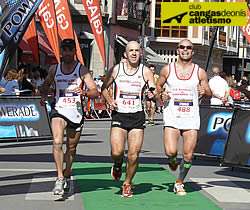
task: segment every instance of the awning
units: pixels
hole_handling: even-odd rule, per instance
[[[49,65],[54,64],[58,63],[57,62],[56,58],[50,45],[48,40],[41,32],[37,31],[38,37],[39,52],[40,56],[42,53],[45,57],[45,64]],[[23,38],[20,42],[19,46],[23,51],[21,61],[25,63],[33,63],[33,64],[37,63],[30,47],[28,41]]]
[[[152,64],[156,66],[156,74],[159,74],[162,67],[168,64],[167,63],[167,62],[156,53],[149,47],[146,47],[145,50],[145,60],[148,65]],[[129,41],[125,38],[119,35],[116,35],[116,41],[120,44],[125,47]]]

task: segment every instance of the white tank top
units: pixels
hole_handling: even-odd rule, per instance
[[[81,78],[80,77],[80,71],[81,63],[78,63],[72,72],[73,73],[66,74],[61,71],[61,64],[60,62],[57,66],[56,73],[55,71],[54,79],[56,87],[56,93],[55,98],[56,102],[55,104],[55,108],[58,112],[60,114],[64,116],[74,123],[80,123],[82,119],[83,115],[83,106],[82,101],[84,101],[81,96],[80,96],[74,92],[74,88],[79,87],[83,88],[83,82]]]
[[[129,75],[125,72],[124,63],[120,63],[119,66],[118,73],[114,81],[113,90],[113,96],[115,101],[116,99],[118,107],[116,111],[122,113],[135,113],[143,110],[142,99],[143,91],[145,84],[145,80],[143,76],[143,64],[140,64],[137,69],[137,70],[133,75]]]
[[[173,127],[179,129],[199,129],[200,125],[199,105],[198,100],[198,95],[199,73],[199,66],[194,64],[194,67],[191,74],[190,78],[186,79],[182,79],[178,78],[176,71],[176,64],[172,62],[169,66],[169,74],[166,83],[166,90],[170,91],[169,96],[170,96],[170,100],[164,103],[164,113],[163,111],[164,126],[168,126]]]

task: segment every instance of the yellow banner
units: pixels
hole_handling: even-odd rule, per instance
[[[161,26],[247,26],[247,2],[162,2],[161,5]]]

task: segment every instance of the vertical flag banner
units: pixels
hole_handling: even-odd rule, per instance
[[[105,59],[104,40],[103,34],[103,30],[102,17],[99,2],[99,0],[95,0],[91,1],[82,0],[82,2],[83,4],[88,17],[89,22],[91,26],[93,32],[99,49],[104,63],[104,66],[106,66]]]
[[[77,37],[73,32],[72,22],[69,8],[67,0],[54,0],[55,9],[56,13],[57,20],[58,30],[59,35],[62,40],[65,39],[69,38],[71,39],[75,39],[76,44],[77,56],[78,60],[83,64],[84,64],[82,55],[81,51]]]
[[[1,23],[0,32],[0,51],[1,55],[0,64],[1,69],[0,70],[0,77],[5,70],[8,64],[15,52],[17,48],[18,44],[22,38],[36,10],[42,1],[43,0],[15,0],[17,1],[9,0],[0,1],[0,25]]]
[[[55,10],[54,4],[53,0],[43,0],[43,1],[40,5],[37,10],[37,15],[44,30],[52,48],[55,55],[58,63],[60,62],[60,55],[59,48],[58,35],[57,24]]]
[[[33,18],[31,22],[24,35],[24,38],[27,40],[32,51],[37,63],[40,64],[39,54],[38,43],[37,33],[36,30],[35,19]]]
[[[74,29],[74,38],[76,45],[77,57],[80,62],[84,65],[84,62],[81,50],[79,42],[75,31]]]

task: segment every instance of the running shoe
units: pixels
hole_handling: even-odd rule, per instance
[[[68,194],[70,192],[71,186],[71,182],[70,175],[69,177],[65,177],[65,183],[63,188],[64,190],[64,194]]]
[[[152,126],[156,125],[154,124],[154,120],[151,120],[151,126]]]
[[[168,164],[170,168],[172,171],[176,171],[176,170],[178,166],[178,162],[176,158],[168,158]]]
[[[57,195],[62,195],[64,194],[64,190],[65,180],[64,178],[57,178],[57,180],[56,180],[54,188],[52,194]]]
[[[177,195],[183,196],[187,194],[186,193],[184,189],[184,184],[179,182],[176,182],[174,185],[174,193]]]
[[[132,197],[133,196],[132,193],[132,185],[130,184],[125,184],[127,183],[123,184],[123,188],[122,197]]]
[[[122,165],[123,164],[119,165],[114,164],[111,169],[111,175],[115,181],[119,181],[122,175]]]

